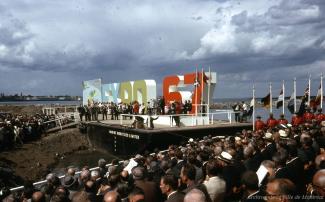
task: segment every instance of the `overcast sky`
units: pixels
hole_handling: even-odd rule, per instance
[[[312,79],[312,95],[315,95],[320,82],[320,76],[325,69],[325,0],[166,0],[160,1],[150,0],[3,0],[0,3],[0,92],[40,95],[82,95],[81,81],[102,77],[104,83],[109,83],[133,80],[152,79],[156,80],[158,93],[160,96],[162,79],[166,76],[194,72],[195,68],[208,70],[209,65],[218,75],[218,82],[214,94],[215,98],[225,98],[250,97],[252,93],[252,85],[256,84],[256,96],[263,96],[267,95],[269,82],[273,85],[273,96],[279,96],[281,82],[285,80],[287,97],[291,95],[293,87],[293,77],[297,78],[297,94],[302,94],[308,82],[309,73]]]

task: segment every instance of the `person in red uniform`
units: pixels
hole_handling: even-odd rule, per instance
[[[319,124],[323,121],[325,121],[325,114],[322,113],[322,109],[318,109],[318,113],[315,115],[315,119],[316,119],[318,124]]]
[[[278,119],[278,124],[288,125],[286,124],[288,124],[288,120],[285,119],[284,114],[281,114],[279,120]]]
[[[267,120],[266,124],[268,128],[275,128],[278,124],[278,122],[275,118],[274,120],[273,113],[270,113],[269,118]]]
[[[304,119],[303,116],[302,116],[297,113],[295,113],[292,117],[291,124],[294,126],[299,126],[299,125],[304,123]]]
[[[307,107],[305,113],[303,115],[304,121],[307,123],[311,123],[314,118],[315,120],[315,117],[313,113],[311,111],[310,107]]]
[[[255,129],[256,131],[260,130],[264,130],[265,126],[266,127],[265,123],[261,120],[261,116],[258,115],[256,118],[258,119],[255,121]]]

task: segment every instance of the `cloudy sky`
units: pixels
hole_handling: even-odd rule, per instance
[[[325,0],[165,0],[161,1],[151,0],[37,0],[1,0],[0,5],[0,92],[12,94],[19,93],[38,95],[60,95],[65,94],[82,95],[81,81],[101,77],[105,83],[119,82],[132,80],[153,79],[157,82],[158,95],[161,94],[161,84],[164,76],[188,73],[203,68],[207,71],[209,66],[218,73],[218,82],[214,94],[215,98],[226,98],[249,97],[252,93],[252,85],[256,84],[256,96],[263,96],[267,94],[269,82],[273,84],[273,96],[278,96],[282,80],[285,80],[287,96],[291,94],[293,87],[293,77],[297,78],[297,94],[302,94],[308,82],[309,73],[312,79],[312,94],[315,94],[320,83],[320,74],[325,72]]]

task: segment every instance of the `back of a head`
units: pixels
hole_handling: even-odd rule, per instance
[[[288,153],[290,156],[292,158],[297,156],[297,144],[295,140],[291,139],[290,138],[287,142],[287,149]]]
[[[108,179],[108,182],[111,187],[114,188],[117,186],[118,182],[120,182],[120,176],[119,174],[115,174],[113,175],[109,175],[107,179]]]
[[[121,198],[118,192],[114,191],[110,191],[108,192],[104,195],[103,202],[121,202]]]
[[[244,148],[243,154],[244,152],[244,158],[247,158],[245,159],[252,157],[254,153],[254,147],[249,145],[250,146],[246,146],[248,147]]]
[[[242,184],[243,185],[244,185],[247,190],[258,190],[258,178],[256,173],[252,171],[246,171],[242,176],[241,180]]]
[[[180,173],[184,176],[185,176],[190,180],[194,181],[195,179],[196,174],[196,170],[194,166],[191,164],[185,164],[182,168],[181,172],[183,173]]]
[[[145,176],[146,171],[144,167],[140,166],[136,167],[135,166],[132,170],[133,179],[136,180],[142,180],[146,177]]]
[[[275,163],[276,167],[283,166],[285,166],[286,162],[288,158],[288,155],[286,150],[282,149],[280,150],[273,155],[272,159]]]
[[[211,160],[210,159],[206,165],[206,171],[209,176],[217,176],[221,174],[223,168],[222,164],[218,161],[214,159]]]
[[[162,178],[162,182],[163,180],[164,184],[169,185],[171,189],[175,191],[176,189],[177,191],[178,185],[178,179],[175,175],[171,174],[166,174],[168,175],[164,175]]]
[[[186,194],[184,198],[184,202],[206,202],[206,198],[204,193],[200,190],[195,188],[193,189]]]
[[[102,158],[98,160],[98,166],[104,168],[106,165],[106,160]]]
[[[76,171],[74,167],[69,167],[67,170],[67,174],[71,176],[74,176],[75,175],[75,171]]]
[[[35,192],[34,192],[32,196],[32,200],[30,201],[35,202],[45,202],[45,196],[41,191],[37,191]]]
[[[90,181],[91,174],[90,176],[90,171],[88,170],[83,170],[80,174],[80,179],[84,182],[88,181],[89,179]]]
[[[137,187],[134,187],[132,191],[130,192],[128,197],[129,201],[130,202],[140,202],[138,201],[143,200],[144,202],[145,197],[144,192],[141,188]]]
[[[100,178],[100,174],[98,170],[92,170],[91,173],[91,179],[95,181],[96,179]]]
[[[183,159],[183,154],[181,150],[177,148],[176,150],[175,148],[175,157],[178,159]]]
[[[267,168],[270,169],[275,169],[275,163],[273,161],[269,160],[265,160],[261,162],[261,166],[262,165]]]
[[[79,191],[75,193],[72,198],[71,202],[91,202],[91,200],[89,198],[89,194],[88,196],[87,192],[83,191]]]

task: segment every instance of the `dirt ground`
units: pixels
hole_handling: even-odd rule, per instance
[[[88,143],[84,134],[81,134],[77,128],[66,129],[55,133],[48,134],[40,140],[24,144],[21,148],[17,148],[10,151],[0,152],[0,166],[10,168],[14,171],[14,175],[24,180],[28,180],[35,181],[43,179],[52,169],[59,161],[63,157],[77,151],[84,150],[88,149]]]
[[[33,115],[37,113],[41,113],[42,111],[42,106],[36,105],[27,105],[29,106],[21,105],[1,105],[0,103],[0,112],[5,112],[15,114],[22,114]]]

